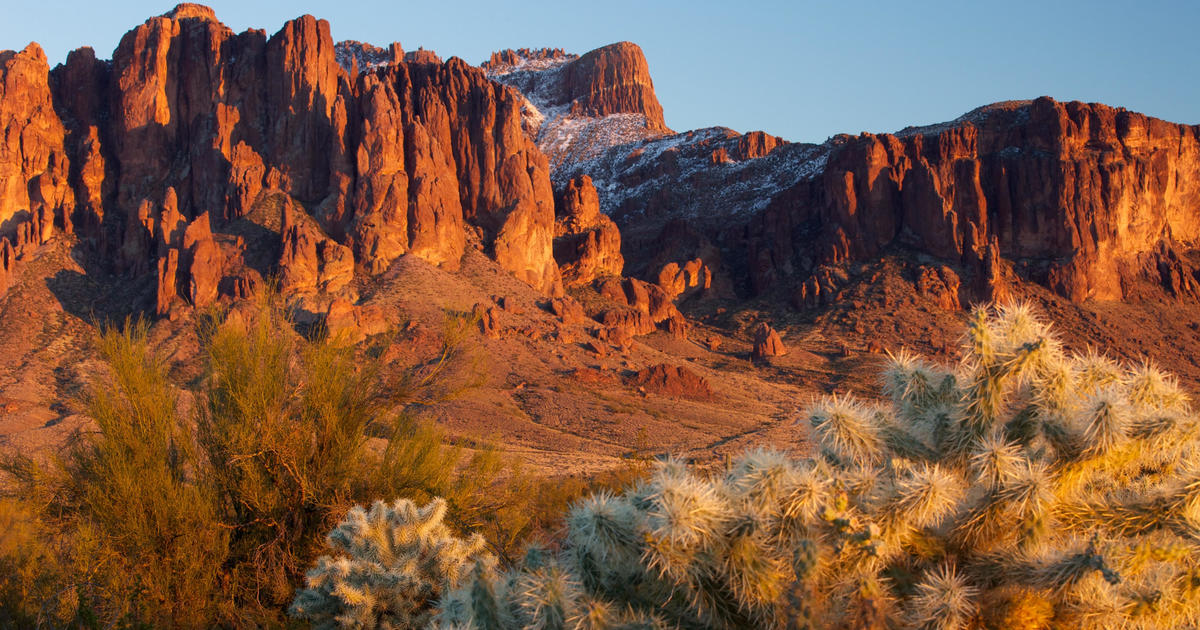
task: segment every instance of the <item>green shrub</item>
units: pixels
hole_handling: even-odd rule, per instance
[[[335,337],[304,338],[295,333],[277,297],[265,292],[255,308],[210,316],[199,330],[207,368],[184,413],[178,403],[182,389],[170,381],[165,364],[151,351],[143,322],[103,331],[96,344],[108,368],[90,389],[84,403],[98,430],[81,435],[64,457],[46,462],[16,455],[3,460],[12,495],[3,498],[14,522],[0,537],[0,626],[76,626],[233,627],[280,626],[304,571],[324,549],[323,537],[355,503],[402,494],[424,502],[443,495],[458,515],[450,524],[459,534],[479,530],[511,545],[533,529],[531,480],[490,445],[468,450],[449,445],[441,432],[411,413],[463,390],[471,373],[467,337],[449,328],[440,352],[418,367],[383,373],[379,361]]]
[[[98,337],[97,348],[108,368],[87,391],[85,408],[99,430],[77,436],[62,459],[47,465],[20,456],[5,463],[15,479],[19,496],[25,498],[23,525],[35,524],[37,533],[28,537],[22,553],[55,558],[22,581],[27,585],[50,578],[60,587],[37,601],[40,621],[52,625],[66,623],[76,616],[123,621],[152,620],[164,626],[196,626],[211,613],[219,562],[225,552],[226,532],[216,526],[216,495],[194,479],[201,464],[191,434],[176,415],[176,395],[162,363],[145,352],[147,326],[127,323],[123,330],[107,329]]]

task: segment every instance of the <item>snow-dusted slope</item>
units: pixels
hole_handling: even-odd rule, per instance
[[[527,131],[549,159],[552,172],[575,169],[578,164],[597,157],[613,146],[662,136],[664,132],[654,129],[645,115],[636,113],[618,113],[601,116],[592,116],[576,111],[565,87],[568,65],[580,57],[557,50],[542,49],[532,51],[524,49],[510,52],[502,58],[495,57],[483,65],[491,79],[514,88],[527,99],[522,112]]]
[[[762,156],[746,155],[747,137],[728,128],[714,127],[616,146],[593,158],[582,160],[555,173],[554,178],[560,182],[581,174],[590,175],[598,191],[603,210],[624,226],[645,218],[680,219],[718,224],[733,219],[745,219],[766,207],[777,196],[803,180],[822,174],[830,149],[830,145],[782,144]]]

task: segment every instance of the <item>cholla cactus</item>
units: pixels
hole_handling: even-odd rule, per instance
[[[476,572],[474,583],[459,588],[443,601],[439,622],[445,628],[474,628],[480,630],[555,629],[758,628],[781,627],[788,617],[804,617],[813,603],[790,598],[807,583],[817,562],[814,543],[794,536],[797,520],[820,518],[812,510],[787,513],[786,496],[808,481],[816,484],[814,506],[823,503],[824,490],[810,470],[800,470],[792,459],[776,452],[756,451],[744,455],[722,476],[703,476],[674,460],[663,461],[649,478],[619,495],[601,492],[576,504],[568,515],[565,548],[555,555],[536,549],[518,569],[505,573]]]
[[[1121,366],[1091,351],[1068,354],[1028,307],[978,309],[969,325],[959,366],[938,366],[905,353],[892,356],[884,375],[884,404],[873,404],[848,396],[827,397],[806,410],[816,454],[801,458],[761,449],[745,453],[722,471],[704,473],[675,460],[661,461],[651,476],[620,494],[599,493],[577,503],[567,517],[565,539],[559,552],[533,549],[522,565],[505,571],[480,561],[440,601],[434,627],[463,630],[669,628],[916,628],[951,630],[970,628],[1199,628],[1200,618],[1200,463],[1196,463],[1197,422],[1174,380],[1148,364]]]
[[[828,397],[807,410],[833,501],[809,533],[833,552],[822,557],[820,593],[852,593],[844,582],[872,578],[886,581],[886,596],[896,605],[895,619],[923,628],[1009,627],[1184,628],[1200,624],[1200,558],[1196,555],[1200,508],[1200,468],[1194,467],[1197,425],[1181,389],[1171,378],[1150,365],[1120,366],[1090,350],[1080,356],[1067,353],[1028,307],[1017,306],[977,309],[969,325],[960,366],[935,366],[904,352],[893,356],[884,374],[884,392],[891,404],[874,406],[850,398]],[[831,605],[825,623],[846,623],[850,600]]]
[[[403,498],[390,505],[380,501],[367,510],[356,506],[326,538],[329,544],[340,556],[322,556],[306,578],[307,587],[298,592],[290,610],[294,617],[310,620],[315,629],[349,628],[412,629],[425,627],[432,618],[434,607],[446,588],[455,587],[477,565],[484,568],[495,560],[484,552],[484,540],[477,535],[465,540],[452,536],[443,521],[446,511],[446,502],[437,498],[422,508]]]

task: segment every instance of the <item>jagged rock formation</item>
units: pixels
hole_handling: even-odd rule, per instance
[[[605,328],[609,336],[618,339],[629,339],[654,332],[661,325],[675,336],[686,337],[686,322],[671,298],[661,287],[633,278],[627,278],[622,281],[611,277],[596,282],[596,292],[608,302],[608,307],[593,315]]]
[[[6,283],[25,255],[60,233],[75,236],[122,273],[158,275],[157,306],[211,303],[221,293],[240,295],[267,273],[279,272],[288,291],[338,293],[358,272],[379,275],[400,256],[412,255],[452,270],[468,247],[480,247],[505,269],[548,295],[561,294],[560,261],[570,286],[584,286],[605,275],[631,274],[653,283],[666,303],[696,294],[780,295],[800,309],[828,305],[841,296],[849,265],[899,250],[937,259],[913,281],[918,290],[948,308],[1009,294],[1016,278],[1037,282],[1072,300],[1125,298],[1133,281],[1153,277],[1173,296],[1198,296],[1200,273],[1189,254],[1200,238],[1200,131],[1118,109],[1044,99],[987,106],[945,125],[833,139],[822,145],[793,144],[759,131],[743,134],[720,128],[671,135],[640,48],[625,41],[577,56],[556,49],[501,51],[477,69],[455,58],[443,63],[430,51],[332,41],[326,22],[303,15],[272,36],[254,29],[236,35],[201,5],[183,4],[127,33],[108,63],[82,48],[51,72],[39,47],[0,54],[0,123],[8,131],[0,145],[0,276]],[[637,314],[612,314],[613,326],[641,331],[671,319],[669,314],[623,305]],[[282,205],[309,219],[284,222]],[[250,264],[266,251],[273,252],[271,265]],[[560,184],[556,220],[552,179]],[[246,220],[262,229],[233,228]]]
[[[178,295],[197,305],[211,301],[218,286],[238,287],[237,278],[221,279],[220,250],[196,223],[202,215],[210,233],[277,203],[279,194],[316,224],[293,221],[281,234],[285,256],[278,263],[286,288],[333,290],[347,282],[354,262],[345,252],[352,251],[366,272],[379,274],[398,256],[409,253],[453,269],[471,237],[509,271],[549,295],[561,292],[552,246],[554,231],[553,195],[546,160],[522,132],[518,97],[457,58],[444,64],[428,51],[407,54],[393,44],[386,64],[377,63],[380,49],[333,45],[327,23],[307,15],[289,22],[271,38],[256,29],[235,35],[207,7],[185,4],[126,33],[109,64],[98,60],[90,49],[79,49],[51,73],[39,46],[0,55],[0,126],[10,130],[0,148],[0,237],[8,240],[15,257],[77,223],[99,252],[116,254],[115,268],[135,275],[158,270],[160,312]],[[317,247],[315,269],[300,268],[311,261]],[[338,65],[352,60],[351,73]],[[272,217],[267,228],[280,229]]]
[[[699,293],[709,290],[712,286],[713,273],[710,267],[705,263],[703,259],[698,257],[680,264],[673,262],[668,263],[661,268],[657,275],[657,283],[673,300],[694,293]]]
[[[590,178],[585,175],[570,181],[556,197],[556,212],[554,254],[561,270],[565,286],[570,287],[587,285],[597,278],[606,275],[620,276],[625,265],[621,250],[620,231],[611,219],[601,213],[598,196]]]
[[[1024,275],[1073,300],[1123,298],[1122,277],[1136,271],[1138,257],[1158,251],[1160,244],[1194,246],[1200,233],[1200,130],[1097,104],[1059,103],[1044,97],[1031,103],[1004,104],[983,108],[941,128],[907,130],[896,135],[866,135],[842,140],[821,176],[796,187],[794,201],[774,203],[750,229],[750,253],[755,285],[767,286],[776,275],[797,269],[796,261],[807,256],[819,263],[863,260],[895,242],[961,265],[975,276],[977,293],[995,284],[997,258],[1017,263]],[[780,232],[797,236],[804,232],[822,245],[816,250],[798,247],[800,240],[771,238]]]
[[[350,283],[353,277],[354,265],[352,253],[348,247],[341,245],[323,233],[313,220],[289,202],[284,203],[281,220],[282,248],[280,258],[280,290],[285,294],[310,294],[318,292],[334,294]]]
[[[482,66],[491,78],[516,88],[526,99],[523,112],[527,132],[547,155],[555,169],[591,158],[616,145],[671,133],[665,122],[662,108],[656,97],[645,56],[640,47],[630,42],[619,42],[578,56],[565,54],[561,49],[507,50],[495,53]]]
[[[584,322],[587,317],[584,309],[578,301],[568,295],[563,297],[551,299],[548,304],[548,310],[555,315],[565,324],[579,324]]]
[[[0,137],[0,248],[7,254],[0,254],[0,286],[12,271],[16,258],[28,249],[36,247],[50,240],[58,229],[71,234],[74,193],[68,181],[69,163],[64,144],[66,131],[55,111],[49,81],[49,68],[43,50],[35,42],[19,52],[0,51],[0,127],[4,132]]]
[[[1098,104],[1064,103],[1045,98],[983,107],[950,123],[891,134],[840,136],[822,145],[779,144],[768,136],[706,130],[621,146],[554,176],[567,178],[586,171],[595,181],[602,207],[622,227],[628,267],[638,276],[659,281],[664,258],[683,261],[697,254],[698,243],[712,244],[741,294],[759,295],[783,289],[800,305],[827,304],[836,294],[833,267],[871,259],[896,248],[932,256],[956,266],[961,296],[944,300],[947,305],[1005,296],[1014,276],[1039,283],[1072,300],[1123,298],[1133,277],[1162,276],[1165,285],[1186,295],[1187,277],[1198,277],[1188,257],[1170,252],[1195,248],[1200,227],[1200,128],[1174,124]],[[678,230],[681,219],[695,235],[691,243],[664,250],[662,234]],[[652,252],[653,259],[627,255],[633,252]]]

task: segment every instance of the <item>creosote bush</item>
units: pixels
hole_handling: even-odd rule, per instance
[[[567,515],[565,539],[557,551],[533,546],[523,561],[503,568],[481,558],[466,578],[427,586],[444,590],[427,627],[449,629],[700,628],[1193,628],[1200,627],[1200,470],[1196,461],[1197,421],[1176,381],[1149,364],[1119,365],[1092,351],[1069,354],[1027,306],[978,308],[968,325],[960,364],[941,367],[904,352],[891,357],[883,375],[883,405],[844,396],[824,397],[804,412],[817,453],[805,458],[762,449],[746,453],[720,471],[706,473],[673,460],[662,461],[648,478],[616,493],[601,492],[576,503]]]

